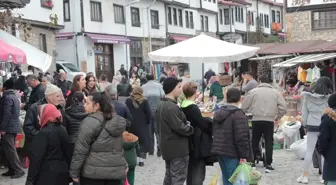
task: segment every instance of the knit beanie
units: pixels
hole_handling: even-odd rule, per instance
[[[45,91],[45,95],[50,95],[55,93],[60,92],[62,93],[61,89],[58,87],[52,84],[48,84]]]
[[[166,94],[167,94],[171,93],[180,82],[182,82],[182,80],[180,79],[175,78],[177,77],[170,77],[166,78],[163,82],[163,89],[165,93]]]
[[[336,93],[333,93],[333,94],[329,96],[328,101],[328,105],[330,108],[334,108],[335,107],[336,109]]]
[[[12,89],[14,88],[14,83],[15,83],[13,78],[9,78],[11,79],[6,80],[3,85],[3,88],[7,89],[5,90]]]

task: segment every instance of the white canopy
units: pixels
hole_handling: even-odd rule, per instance
[[[253,47],[235,44],[223,41],[206,35],[202,33],[201,35],[197,36],[170,46],[149,53],[150,58],[155,61],[160,61],[176,63],[218,63],[238,61],[244,59],[248,58],[255,55],[256,51],[258,51],[259,47]]]
[[[27,59],[27,64],[35,67],[40,69],[44,72],[48,70],[52,62],[52,56],[49,55],[40,50],[33,46],[27,43],[8,33],[4,31],[0,30],[0,39],[24,51],[26,55]]]

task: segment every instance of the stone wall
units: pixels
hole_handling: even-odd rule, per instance
[[[318,39],[327,40],[335,40],[336,38],[336,29],[322,30],[312,30],[311,21],[311,15],[312,17],[311,11],[302,11],[298,12],[288,13],[286,15],[287,37],[287,41],[290,42],[300,41],[307,40],[320,40]]]
[[[55,71],[56,69],[55,57],[56,47],[56,34],[54,29],[48,28],[44,28],[32,26],[32,30],[30,32],[30,36],[26,42],[32,45],[41,50],[42,50],[40,42],[40,34],[46,34],[47,52],[49,55],[53,57],[53,60],[51,65],[48,71],[51,72]],[[20,33],[20,37],[21,36],[24,34]],[[20,38],[23,40],[24,40],[22,37]]]

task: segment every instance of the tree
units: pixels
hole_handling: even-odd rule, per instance
[[[32,29],[31,25],[27,22],[21,19],[22,17],[22,15],[21,14],[15,15],[13,15],[12,10],[8,8],[7,7],[4,11],[0,12],[0,29],[3,30],[7,31],[12,30],[15,28],[15,30],[17,29],[21,32],[19,33],[23,33],[22,37],[25,42],[27,41],[30,36],[30,30]]]

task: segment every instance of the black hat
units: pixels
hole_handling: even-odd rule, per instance
[[[3,85],[3,89],[4,88],[8,90],[9,89],[13,89],[14,87],[14,80],[15,79],[11,78],[7,80],[6,80]]]
[[[329,96],[328,101],[328,106],[332,108],[336,107],[336,93],[333,93],[333,94]]]
[[[170,77],[166,78],[163,82],[163,89],[165,93],[166,94],[167,94],[171,93],[180,82],[182,82],[182,79],[178,79],[174,77]]]

